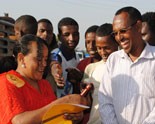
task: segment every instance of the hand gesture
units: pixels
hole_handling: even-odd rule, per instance
[[[62,68],[60,63],[55,61],[54,61],[52,62],[51,63],[51,73],[53,76],[56,83],[59,88],[63,88],[65,84],[64,78],[62,76]]]

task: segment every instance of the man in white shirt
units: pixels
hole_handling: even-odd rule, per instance
[[[102,25],[97,29],[96,34],[95,42],[97,49],[98,54],[101,56],[102,60],[98,62],[90,64],[86,67],[83,80],[84,82],[93,83],[94,87],[94,91],[92,95],[93,100],[89,120],[87,124],[101,124],[101,121],[98,110],[98,91],[101,80],[102,82],[102,77],[104,73],[105,67],[105,63],[108,58],[109,55],[113,52],[118,50],[118,45],[114,38],[111,34],[112,32],[112,24],[110,24],[106,23]]]
[[[99,109],[101,117],[102,123],[107,124],[155,124],[155,93],[154,89],[155,85],[155,47],[145,43],[142,39],[141,31],[142,23],[142,18],[140,12],[136,8],[132,7],[124,7],[117,11],[114,17],[113,22],[113,34],[116,40],[121,46],[122,50],[116,52],[111,54],[108,59],[106,63],[106,68],[99,90]]]

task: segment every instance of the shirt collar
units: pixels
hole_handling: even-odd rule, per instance
[[[67,61],[68,61],[74,58],[76,59],[76,55],[75,50],[71,52],[73,52],[74,53],[70,53],[70,51],[66,51],[68,50],[62,46],[59,47],[61,48],[59,48],[61,52]]]
[[[155,49],[155,47],[151,46],[147,43],[146,44],[146,45],[141,54],[139,58],[137,59],[144,58],[148,59],[155,58],[155,51],[154,53],[155,50],[152,49]],[[122,49],[120,54],[121,58],[130,58],[128,56],[123,49]]]

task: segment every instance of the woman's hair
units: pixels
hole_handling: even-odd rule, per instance
[[[33,43],[31,42],[36,42],[37,46],[37,58],[38,60],[42,59],[43,55],[43,45],[47,46],[48,49],[48,46],[45,40],[42,39],[34,35],[30,34],[27,34],[25,35],[20,39],[19,43],[15,45],[13,52],[16,59],[17,59],[18,53],[23,53],[21,54],[26,55],[31,52],[32,48],[33,49],[31,45]]]

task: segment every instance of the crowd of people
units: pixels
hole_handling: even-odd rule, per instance
[[[73,124],[155,124],[155,99],[154,84],[155,80],[154,76],[155,70],[155,12],[147,12],[142,15],[138,9],[131,6],[120,8],[115,14],[112,23],[107,22],[99,26],[95,25],[89,26],[84,35],[85,39],[85,47],[90,57],[84,59],[80,61],[79,57],[76,53],[76,48],[79,42],[79,25],[77,21],[70,17],[63,17],[58,23],[58,36],[53,31],[53,27],[52,23],[49,19],[43,18],[37,21],[32,15],[23,15],[16,19],[14,25],[14,32],[16,40],[16,43],[13,49],[12,56],[8,56],[0,58],[0,87],[1,91],[0,98],[0,111],[0,124],[41,124],[43,115],[45,114],[48,109],[57,104],[66,103],[81,104],[91,107],[87,110],[85,110],[78,113],[64,114],[64,119],[71,120]],[[93,85],[93,89],[84,96],[79,94],[91,83]]]

